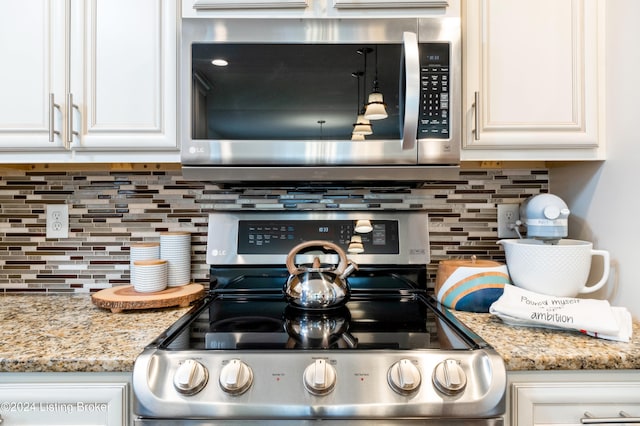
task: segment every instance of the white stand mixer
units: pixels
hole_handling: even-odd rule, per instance
[[[521,220],[517,221],[515,230],[520,238],[522,237],[517,226],[524,225],[527,230],[527,237],[541,240],[547,244],[557,244],[559,240],[568,236],[568,219],[570,211],[566,203],[560,198],[552,194],[540,194],[531,197],[524,201],[520,207],[520,214]]]
[[[520,208],[521,221],[517,221],[515,229],[520,239],[508,239],[497,241],[504,247],[507,266],[511,280],[515,285],[531,291],[543,294],[562,297],[575,297],[579,294],[591,293],[603,287],[609,278],[610,262],[609,252],[602,250],[594,250],[591,242],[567,239],[569,209],[563,200],[553,194],[540,194],[529,198],[523,202]],[[599,279],[595,284],[587,285],[593,256],[601,256],[604,267]],[[523,224],[527,230],[527,239],[521,236],[518,227]]]

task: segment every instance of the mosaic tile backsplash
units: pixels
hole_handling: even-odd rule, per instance
[[[549,191],[548,169],[461,169],[457,180],[427,182],[419,188],[403,187],[327,187],[221,188],[211,183],[184,181],[178,167],[155,165],[133,170],[52,170],[46,167],[0,169],[0,292],[93,292],[113,286],[129,284],[129,246],[134,242],[159,241],[159,233],[167,231],[189,231],[192,237],[191,271],[192,281],[207,285],[209,272],[205,260],[208,212],[219,210],[343,209],[357,210],[378,209],[427,210],[429,217],[431,263],[427,266],[432,287],[438,261],[443,259],[476,257],[504,261],[502,249],[497,244],[497,203],[519,203],[528,196]],[[67,203],[69,211],[69,238],[46,238],[46,205]]]

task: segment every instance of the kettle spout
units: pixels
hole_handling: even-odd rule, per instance
[[[358,270],[358,264],[353,261],[349,259],[347,267],[344,270],[340,275],[339,277],[340,279],[344,279],[351,274],[354,270]]]

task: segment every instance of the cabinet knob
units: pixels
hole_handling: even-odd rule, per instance
[[[49,98],[49,142],[54,142],[54,136],[60,134],[60,132],[55,130],[55,109],[60,110],[60,105],[55,102],[53,93],[50,93]],[[3,421],[0,415],[0,423]]]
[[[473,130],[474,136],[474,138],[477,142],[480,138],[479,134],[480,130],[480,95],[478,91],[474,91],[474,101],[473,105],[474,111],[474,121],[475,129]]]

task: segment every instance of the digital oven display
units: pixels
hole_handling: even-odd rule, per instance
[[[329,241],[338,245],[346,251],[351,240],[354,235],[360,236],[364,249],[364,253],[371,254],[399,254],[399,246],[398,223],[392,220],[371,220],[372,230],[366,233],[355,233],[355,221],[347,220],[315,221],[311,222],[307,221],[266,220],[254,221],[240,221],[238,226],[238,254],[286,254],[296,245],[306,241],[315,240]]]

